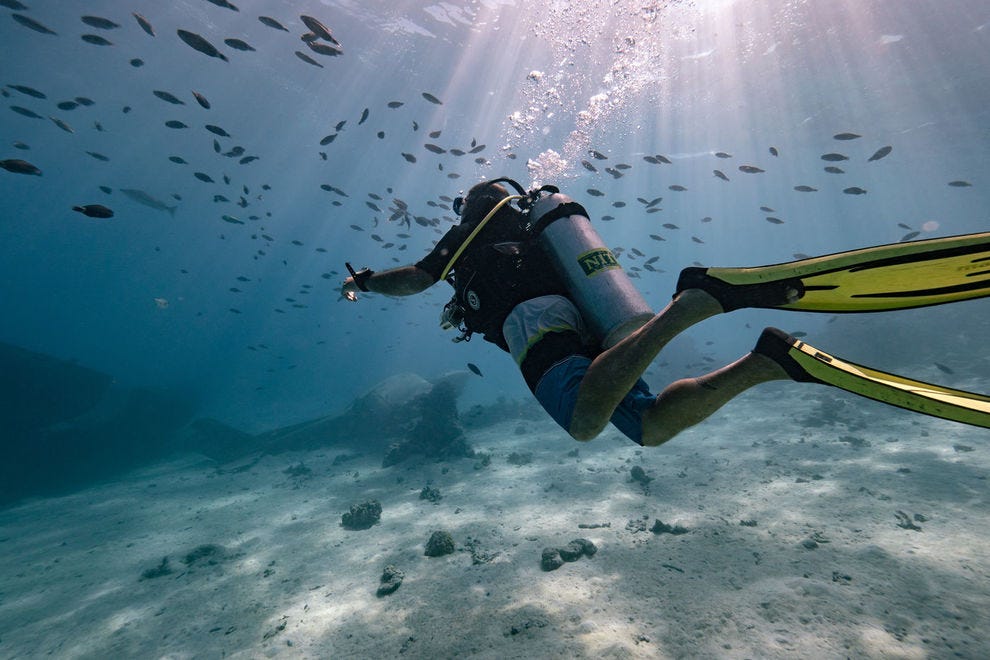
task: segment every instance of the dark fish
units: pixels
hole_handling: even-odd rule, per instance
[[[868,192],[864,189],[859,187],[853,187],[845,188],[843,191],[845,194],[856,195],[866,194]]]
[[[74,99],[77,104],[83,106],[91,106],[95,103],[93,100],[86,97],[79,96]]]
[[[429,137],[433,139],[436,139],[440,137],[443,131],[437,130],[429,133]]]
[[[912,230],[912,227],[902,222],[897,223],[897,226],[903,228],[903,229]]]
[[[205,109],[210,109],[211,105],[207,99],[201,94],[195,91],[191,91],[194,97],[201,107]]]
[[[661,226],[668,229],[673,230],[679,229],[679,228],[676,224],[670,223],[665,223]]]
[[[134,58],[129,61],[129,62],[131,66],[135,68],[139,68],[144,65],[144,61],[139,58]]]
[[[920,235],[920,231],[912,231],[903,236],[900,240],[902,242],[909,241]]]
[[[201,181],[208,183],[214,183],[214,180],[208,175],[202,172],[194,172],[194,176]]]
[[[64,131],[70,133],[74,133],[74,129],[62,120],[55,117],[50,116],[49,119],[57,126]]]
[[[626,170],[631,169],[631,166],[627,164],[623,163],[619,163],[617,164],[616,164],[615,168],[619,170]]]
[[[165,122],[165,125],[170,128],[177,129],[181,129],[188,128],[188,126],[182,122],[177,120],[170,120]]]
[[[153,93],[155,96],[169,103],[177,105],[183,105],[186,103],[172,94],[168,92],[159,90],[154,90]]]
[[[18,106],[13,105],[9,106],[11,110],[23,116],[31,118],[39,119],[43,119],[44,117],[40,115],[29,109]]]
[[[431,103],[439,105],[442,104],[442,101],[432,94],[426,92],[422,92],[422,97]]]
[[[667,187],[672,191],[676,191],[680,192],[683,191],[687,191],[687,188],[683,186],[678,184],[674,184]]]
[[[712,221],[712,218],[709,216],[705,216],[707,217],[703,217],[701,220],[702,223],[708,223]]]
[[[467,363],[467,366],[470,371],[477,375],[481,377],[483,377],[483,375],[480,369],[475,364],[471,363]]]
[[[861,135],[849,132],[845,132],[834,135],[833,138],[836,140],[844,141],[853,140],[861,137]]]
[[[359,231],[364,231],[364,229],[362,227],[352,224],[351,223],[350,227],[352,230]]]
[[[74,109],[80,105],[74,101],[64,101],[57,104],[57,107],[61,110],[66,111],[70,111]]]
[[[341,120],[335,125],[335,129],[338,133],[342,130],[345,125],[347,120]]]
[[[320,68],[324,68],[323,65],[313,59],[304,53],[300,51],[295,51],[295,55],[301,60],[307,63]]]
[[[474,146],[472,146],[474,147],[467,152],[473,154],[478,153],[482,151],[486,148],[486,144],[479,144]]]
[[[213,147],[214,151],[218,154],[222,152],[222,149],[220,143],[215,138],[213,141]]]
[[[141,28],[150,36],[154,37],[155,35],[154,30],[150,22],[146,18],[139,14],[135,12],[131,13]]]
[[[362,112],[361,116],[358,122],[358,126],[364,123],[368,118],[370,113],[370,109],[369,108],[365,108]]]
[[[48,97],[45,94],[31,87],[22,85],[12,85],[7,86],[21,93],[36,98],[41,99],[45,99]]]
[[[598,160],[606,160],[608,157],[596,150],[588,150],[588,153]]]
[[[654,164],[660,164],[660,162],[656,157],[648,155],[643,157],[643,160],[649,163]]]
[[[581,163],[583,167],[589,171],[593,172],[597,172],[597,169],[593,164],[586,160],[582,160]]]
[[[108,30],[111,29],[119,28],[120,25],[108,19],[96,16],[91,16],[87,15],[81,17],[82,22],[92,27]]]
[[[728,153],[724,152],[716,152],[714,155],[719,158],[723,159],[727,159],[732,158],[732,155]]]
[[[238,7],[234,5],[227,0],[206,0],[209,2],[219,7],[229,9],[233,11],[239,11]]]
[[[0,168],[1,168],[10,172],[31,175],[42,176],[42,171],[32,164],[26,161],[18,159],[8,159],[6,160],[0,160]]]
[[[392,101],[388,103],[387,102],[387,107],[391,109],[396,109],[404,105],[404,103],[400,101]]]
[[[400,154],[410,163],[415,163],[416,159],[414,155],[402,152],[404,153]]]
[[[623,208],[627,206],[626,202],[622,201],[616,201],[611,204],[615,208]]]
[[[86,153],[95,159],[100,160],[98,161],[108,162],[110,159],[106,156],[97,152],[90,151],[86,151]]]
[[[606,172],[616,179],[620,178],[624,175],[619,171],[611,167],[606,167],[605,170]]]
[[[103,37],[98,35],[89,34],[85,34],[80,37],[83,41],[94,45],[103,46],[109,46],[114,45],[110,41]]]
[[[692,240],[696,243],[700,244],[704,244],[704,241],[701,239],[695,236],[692,236]]]
[[[769,146],[769,152],[772,156],[776,157],[780,155],[778,151],[775,147],[771,146],[770,148]]]
[[[761,173],[766,171],[758,167],[749,165],[741,165],[738,169],[745,173]]]
[[[587,189],[588,194],[595,197],[600,197],[604,196],[604,193],[599,190],[591,188]]]
[[[265,25],[278,30],[289,32],[289,30],[280,23],[280,22],[273,18],[266,16],[259,16],[257,19]]]
[[[657,197],[650,201],[646,206],[647,209],[654,207],[661,202],[663,198],[661,197]]]
[[[944,373],[949,374],[954,374],[954,370],[942,364],[935,362],[934,366]]]
[[[340,47],[335,45],[315,42],[307,42],[307,46],[313,51],[318,54],[332,57],[342,55],[343,51]]]
[[[969,182],[964,180],[953,180],[955,181],[950,181],[947,185],[954,187],[970,187],[973,185]]]
[[[224,43],[230,47],[236,50],[243,51],[256,51],[251,45],[244,41],[239,39],[233,38],[224,39]]]
[[[329,144],[334,141],[337,136],[336,132],[335,134],[331,134],[326,136],[320,140],[320,145],[325,146]]]
[[[818,190],[813,187],[805,185],[799,185],[794,187],[794,191],[805,192],[814,192]]]
[[[868,160],[868,162],[875,161],[884,158],[892,152],[892,146],[884,146],[876,151]]]
[[[204,126],[208,131],[216,135],[223,137],[232,137],[224,129],[218,126],[209,124]]]
[[[365,204],[371,209],[376,212],[381,212],[381,208],[377,206],[377,205],[370,201],[365,201]]]
[[[310,16],[304,15],[300,15],[301,19],[308,29],[312,31],[317,37],[339,46],[339,43],[333,36],[330,30],[322,23],[318,20]]]
[[[820,159],[831,162],[838,162],[848,160],[848,157],[842,154],[836,153],[827,153],[822,155]]]
[[[31,18],[20,14],[12,13],[11,18],[23,26],[40,33],[45,34],[56,35],[57,33]]]
[[[434,144],[428,143],[423,146],[428,150],[434,153],[441,154],[446,152],[446,150]]]
[[[104,185],[100,185],[102,186],[99,186],[99,189],[106,194],[111,194],[113,190],[109,187]]]
[[[221,219],[231,224],[237,224],[241,225],[245,224],[244,222],[235,217],[230,215],[224,214]]]
[[[29,9],[17,0],[0,0],[0,6],[1,6],[17,11],[23,11]]]
[[[773,224],[783,224],[784,221],[778,218],[770,216],[768,216],[765,218],[767,222],[769,222]]]
[[[714,171],[713,169],[714,176],[721,179],[725,181],[729,181],[729,178],[721,171],[717,169],[715,169]]]
[[[109,218],[114,216],[114,212],[112,210],[105,206],[97,204],[88,204],[90,205],[77,206],[73,206],[72,210],[79,212],[89,217],[98,218]]]
[[[770,207],[766,206],[762,206],[761,205],[760,210],[766,213],[770,213],[774,212],[774,209]]]
[[[194,33],[178,28],[177,33],[181,40],[195,50],[207,56],[217,58],[227,62],[229,61],[225,55],[199,34]]]
[[[826,166],[823,171],[834,174],[842,174],[845,172],[841,168],[834,166]]]
[[[666,240],[662,237],[656,234],[649,234],[650,238],[657,241],[664,241]]]
[[[672,161],[668,158],[660,154],[658,154],[654,156],[659,163],[666,164],[672,164]]]

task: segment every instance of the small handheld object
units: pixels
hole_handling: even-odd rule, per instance
[[[365,283],[374,273],[374,271],[366,267],[359,271],[355,271],[349,262],[345,262],[346,267],[351,276],[353,281],[359,290],[363,292],[368,292],[369,290]],[[352,291],[345,295],[351,301],[357,301],[357,296]]]

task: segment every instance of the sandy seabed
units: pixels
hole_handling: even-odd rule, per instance
[[[708,421],[659,448],[639,449],[611,429],[591,444],[575,443],[549,421],[509,421],[468,436],[479,456],[447,462],[417,461],[382,469],[380,448],[366,453],[335,448],[278,455],[221,467],[199,456],[185,456],[69,496],[28,502],[0,513],[0,658],[137,658],[302,657],[315,658],[990,658],[990,512],[990,434],[985,430],[931,419],[811,385],[801,392],[774,383],[746,394]],[[540,567],[541,551],[578,538],[591,539],[598,552],[548,573]],[[369,498],[382,503],[380,523],[355,532],[341,527],[341,513]],[[445,557],[425,557],[424,545],[436,529],[450,532],[458,549]],[[390,564],[404,572],[404,582],[392,595],[376,596],[383,569]],[[652,532],[656,521],[687,530],[679,534]],[[443,497],[434,503],[419,496],[428,485]],[[641,466],[650,481],[632,479],[632,467]]]

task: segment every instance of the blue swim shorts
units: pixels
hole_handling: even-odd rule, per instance
[[[562,428],[569,431],[578,394],[580,384],[592,360],[585,356],[573,355],[559,361],[546,371],[536,385],[534,394],[543,407]],[[622,400],[609,420],[625,435],[637,444],[642,445],[642,414],[653,405],[656,397],[651,392],[646,382],[641,377]]]

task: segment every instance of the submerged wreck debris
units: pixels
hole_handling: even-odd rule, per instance
[[[650,531],[657,535],[666,533],[674,535],[680,535],[688,533],[691,530],[679,525],[671,525],[663,523],[661,520],[657,519]]]
[[[430,557],[437,557],[453,553],[455,550],[455,543],[450,533],[445,531],[440,530],[432,533],[425,547],[424,555]]]
[[[381,504],[376,500],[369,500],[362,503],[351,506],[349,511],[343,514],[341,524],[345,529],[354,530],[363,530],[371,527],[380,521],[382,510]]]
[[[401,585],[404,578],[404,573],[393,565],[387,565],[380,579],[380,584],[376,592],[377,597],[382,597],[394,593]]]
[[[642,467],[637,465],[632,467],[630,473],[631,480],[646,486],[654,479],[647,475],[645,471]]]
[[[419,499],[428,501],[434,504],[438,504],[443,497],[438,489],[427,486],[420,491]]]
[[[597,552],[597,546],[590,540],[583,538],[579,538],[573,540],[565,546],[561,548],[553,548],[549,547],[543,549],[541,559],[541,568],[545,571],[554,571],[566,562],[578,561],[582,556],[591,557]]]

